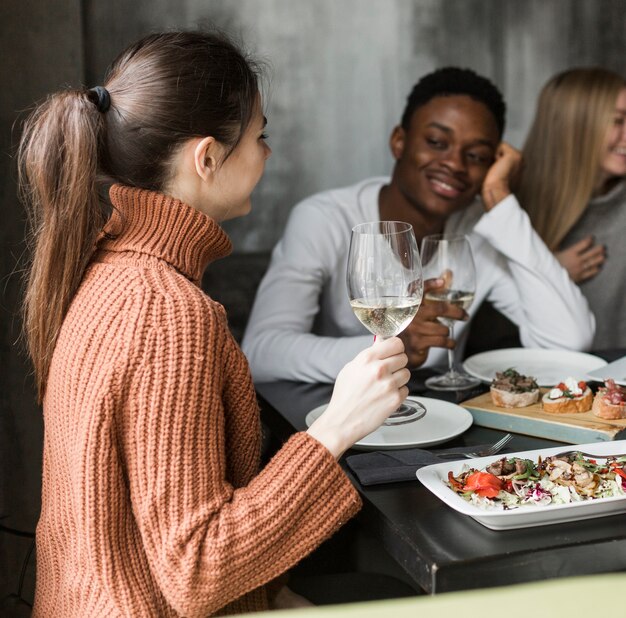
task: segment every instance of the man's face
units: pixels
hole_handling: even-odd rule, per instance
[[[410,204],[425,215],[445,218],[451,214],[469,205],[479,191],[488,170],[494,161],[499,139],[499,134],[495,118],[487,106],[465,95],[437,96],[414,111],[408,132],[401,127],[395,127],[390,140],[391,149],[396,161],[392,181]]]

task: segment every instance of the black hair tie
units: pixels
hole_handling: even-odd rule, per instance
[[[110,95],[108,91],[105,87],[99,86],[90,89],[89,92],[94,93],[96,97],[95,101],[91,98],[97,108],[99,112],[104,113],[110,108],[111,100]]]

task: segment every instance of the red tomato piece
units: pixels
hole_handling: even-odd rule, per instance
[[[622,468],[618,467],[617,466],[614,470],[614,472],[623,478],[625,478],[626,480],[626,473]]]
[[[504,486],[504,482],[496,476],[492,474],[484,472],[475,472],[467,477],[465,485],[463,488],[464,491],[473,491],[482,497],[495,498]]]

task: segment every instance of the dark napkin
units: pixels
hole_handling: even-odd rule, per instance
[[[375,451],[349,456],[345,459],[347,464],[363,486],[412,480],[416,480],[416,472],[419,468],[429,465],[465,458],[461,455],[457,457],[450,456],[442,457],[438,456],[453,452],[470,452],[487,448],[489,444],[429,451],[416,448],[385,451]]]

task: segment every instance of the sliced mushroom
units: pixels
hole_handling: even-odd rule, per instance
[[[565,461],[558,459],[554,459],[551,463],[552,465],[549,478],[552,482],[553,481],[562,477],[568,478],[571,475],[572,467],[570,464]]]

